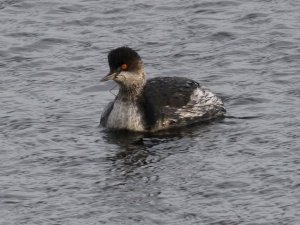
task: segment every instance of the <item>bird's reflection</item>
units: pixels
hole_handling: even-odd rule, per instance
[[[107,158],[115,163],[120,163],[126,167],[126,171],[131,171],[136,168],[147,164],[159,161],[163,158],[167,157],[168,155],[176,153],[178,151],[182,151],[189,148],[192,143],[187,141],[185,138],[196,136],[201,132],[205,132],[208,128],[207,124],[201,124],[201,126],[192,126],[180,129],[163,131],[156,133],[139,133],[124,131],[112,131],[104,130],[104,140],[110,144],[114,144],[119,146],[119,150],[114,155]],[[182,142],[181,139],[185,139]]]
[[[115,161],[122,160],[125,165],[132,166],[140,166],[145,164],[148,155],[148,151],[146,146],[143,141],[144,135],[142,134],[123,131],[107,131],[105,136],[104,137],[108,144],[115,144],[119,146],[119,151],[113,156],[109,157],[110,160]]]

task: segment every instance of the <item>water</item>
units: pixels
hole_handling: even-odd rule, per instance
[[[159,1],[149,1],[133,0],[124,2],[87,0],[57,1],[5,0],[0,2],[0,139],[1,143],[0,160],[0,225],[39,224],[108,224],[112,225],[151,224],[201,224],[224,225],[300,224],[300,117],[299,113],[300,99],[300,2],[294,0],[216,1],[181,1],[177,0]],[[126,44],[137,49],[144,60],[148,77],[165,76],[185,76],[201,82],[224,99],[229,116],[251,117],[247,119],[228,118],[224,120],[172,132],[153,135],[138,135],[108,132],[98,126],[102,109],[114,96],[108,91],[115,85],[98,81],[108,72],[106,55],[109,50]]]

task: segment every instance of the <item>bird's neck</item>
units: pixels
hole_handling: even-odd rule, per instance
[[[135,102],[140,101],[141,97],[142,97],[144,88],[145,82],[141,82],[141,83],[132,84],[127,86],[121,85],[119,91],[119,92],[116,98],[118,100],[120,100],[124,102]]]

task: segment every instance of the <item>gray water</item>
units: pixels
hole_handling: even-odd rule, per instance
[[[81,225],[107,224],[111,225],[154,224],[174,224],[249,225],[300,224],[300,12],[300,0],[265,0],[243,1],[236,0],[150,1],[135,0],[125,1],[70,0],[66,1],[2,0],[0,4],[0,162],[0,225],[42,224]],[[171,132],[152,135],[112,133],[98,127],[101,111],[114,96],[110,91],[114,84],[98,82],[108,72],[107,51],[125,44],[137,50],[144,60],[148,77],[165,76],[184,76],[194,79],[208,87],[224,100],[229,116],[248,117],[244,119],[227,118],[223,120]]]

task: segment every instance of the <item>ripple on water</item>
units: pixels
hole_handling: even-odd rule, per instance
[[[299,92],[299,1],[218,1],[193,1],[185,2],[176,0],[160,1],[124,1],[118,5],[111,1],[83,0],[61,1],[7,0],[0,2],[1,19],[0,62],[0,143],[0,224],[184,224],[237,224],[241,225],[266,224],[299,224],[299,149],[300,145]],[[117,91],[114,83],[98,83],[107,72],[107,51],[121,45],[127,45],[138,50],[144,60],[148,77],[163,76],[187,76],[204,84],[224,99],[228,117],[223,120],[177,130],[151,134],[109,132],[98,127],[101,111],[106,104],[113,99]]]
[[[218,32],[211,35],[210,38],[213,41],[223,41],[234,40],[235,38],[234,34],[231,34],[233,33],[222,31],[224,32]]]
[[[236,21],[236,22],[240,22],[247,21],[245,22],[252,21],[256,21],[262,18],[268,17],[268,14],[264,13],[250,13],[246,15]]]

